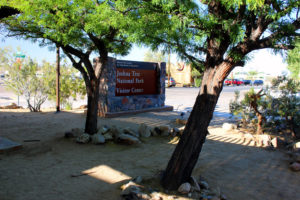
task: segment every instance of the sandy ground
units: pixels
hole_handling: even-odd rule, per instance
[[[22,111],[0,110],[0,136],[10,139],[23,144],[23,148],[13,152],[0,154],[0,200],[38,200],[42,199],[51,200],[80,200],[119,199],[120,191],[119,187],[129,179],[139,175],[143,177],[154,177],[159,171],[164,169],[176,145],[170,143],[171,138],[154,137],[145,139],[142,144],[135,146],[128,146],[109,143],[102,145],[95,145],[91,144],[81,145],[63,137],[64,132],[73,128],[84,128],[85,116],[82,111],[64,112],[57,114],[53,112],[32,113]],[[193,173],[196,178],[200,175],[205,177],[210,186],[220,191],[230,199],[250,199],[265,200],[300,199],[299,187],[300,183],[300,173],[291,172],[288,168],[288,157],[284,152],[274,151],[248,146],[239,138],[239,134],[234,132],[224,132],[220,127],[223,122],[227,120],[218,117],[213,120],[209,129],[210,133],[203,148],[201,155]],[[99,126],[105,124],[109,126],[114,124],[120,127],[130,127],[137,129],[140,123],[145,123],[150,126],[165,124],[172,125],[172,121],[179,116],[174,112],[167,112],[153,113],[140,114],[109,119],[99,119]],[[83,172],[91,174],[84,176],[72,177],[72,175],[78,175]],[[39,142],[23,142],[31,139],[40,140]]]

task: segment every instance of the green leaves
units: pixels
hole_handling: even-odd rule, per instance
[[[300,81],[300,38],[298,37],[295,41],[295,48],[291,50],[288,51],[287,61],[288,65],[288,69],[291,73],[292,78],[296,80]]]

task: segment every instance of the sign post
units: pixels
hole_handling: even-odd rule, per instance
[[[16,60],[16,62],[20,63],[19,68],[20,71],[21,69],[22,64],[21,59],[24,59],[25,58],[25,54],[20,51],[15,54]],[[18,97],[18,102],[17,103],[19,107],[19,93],[18,95],[17,99]]]
[[[56,112],[60,112],[60,50],[58,45],[56,48]]]

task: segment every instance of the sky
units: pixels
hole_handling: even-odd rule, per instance
[[[259,72],[263,72],[266,74],[274,76],[280,75],[284,72],[287,72],[287,65],[284,61],[284,58],[280,55],[275,55],[269,50],[265,49],[257,51],[251,53],[251,58],[244,67],[238,67],[233,71],[250,71],[255,70]],[[30,57],[41,63],[43,59],[54,64],[56,57],[55,51],[49,51],[49,47],[39,47],[38,43],[32,43],[31,41],[23,40],[24,39],[19,40],[14,38],[5,38],[2,36],[0,36],[0,48],[4,47],[9,46],[17,51],[17,47],[20,47],[22,51],[25,55]],[[117,59],[143,61],[144,55],[148,48],[134,46],[131,51],[129,55],[125,56],[126,57],[117,56]],[[171,62],[176,64],[177,59],[175,54],[171,54]]]

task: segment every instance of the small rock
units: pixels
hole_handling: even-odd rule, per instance
[[[182,125],[186,125],[187,121],[188,120],[182,119],[177,118],[175,121],[176,124]]]
[[[132,181],[138,184],[140,184],[142,181],[143,180],[141,176],[136,176],[138,177],[135,177]]]
[[[256,141],[249,141],[251,142],[247,145],[252,146],[257,146]]]
[[[151,136],[151,132],[149,128],[146,124],[142,123],[143,124],[140,124],[138,131],[139,135],[142,137],[146,137],[146,138]]]
[[[252,142],[250,141],[255,141],[256,140],[252,134],[248,133],[247,133],[242,136],[243,142],[248,143]]]
[[[109,132],[110,129],[105,125],[101,127],[100,127],[98,131],[98,133],[99,133],[103,135]]]
[[[192,175],[192,178],[191,176],[189,181],[191,185],[193,190],[199,192],[200,192],[201,189],[197,181],[196,182],[196,177],[195,179]]]
[[[163,199],[158,192],[155,192],[151,193],[151,200],[163,200]]]
[[[117,142],[130,145],[141,143],[139,139],[133,136],[126,134],[120,134],[117,139]]]
[[[296,144],[295,142],[293,146],[294,150],[298,151],[299,149],[300,151],[300,142],[296,142]]]
[[[177,129],[179,129],[179,134],[182,135],[185,128],[185,126],[183,126]]]
[[[180,130],[177,128],[175,127],[171,129],[171,136],[175,137],[175,136],[180,134]]]
[[[277,137],[273,138],[271,141],[271,145],[275,148],[282,148],[286,147],[287,143],[283,140]]]
[[[104,137],[106,141],[113,140],[113,137],[111,133],[110,132],[103,135],[103,137]]]
[[[92,134],[91,139],[93,144],[101,144],[105,143],[105,139],[103,135],[98,133],[93,135]]]
[[[113,137],[113,138],[117,139],[119,137],[120,133],[120,132],[117,127],[113,125],[109,130],[109,132]]]
[[[127,127],[123,129],[123,133],[131,135],[138,138],[139,137],[139,133],[135,132],[135,131],[128,127]]]
[[[162,136],[169,136],[170,134],[170,126],[166,125],[162,125],[162,126],[157,127],[161,130],[160,131]]]
[[[222,128],[226,131],[237,129],[237,125],[229,123],[224,123],[222,126]]]
[[[139,193],[135,195],[137,196],[139,200],[151,200],[151,197],[147,194],[143,193]]]
[[[290,164],[290,169],[293,171],[300,171],[300,163],[298,162],[292,162],[294,163]]]
[[[131,193],[136,193],[134,194],[140,193],[141,189],[140,186],[131,181],[130,182],[126,184],[121,186],[122,191],[121,193],[122,197],[124,195],[129,195]]]
[[[199,181],[199,184],[201,189],[205,189],[205,190],[209,189],[209,186],[207,182],[203,180]]]
[[[190,183],[183,183],[183,185],[182,183],[178,189],[178,193],[179,192],[182,194],[186,194],[190,192],[191,191],[191,187]]]
[[[157,127],[153,127],[155,128],[151,129],[151,134],[152,136],[156,136],[161,135],[161,132],[159,128]]]
[[[79,143],[85,144],[89,142],[90,140],[90,135],[86,133],[83,133],[83,134],[76,138],[76,142]]]
[[[256,136],[256,140],[259,146],[267,147],[271,145],[271,139],[270,135],[264,134],[260,135],[258,135]]]

